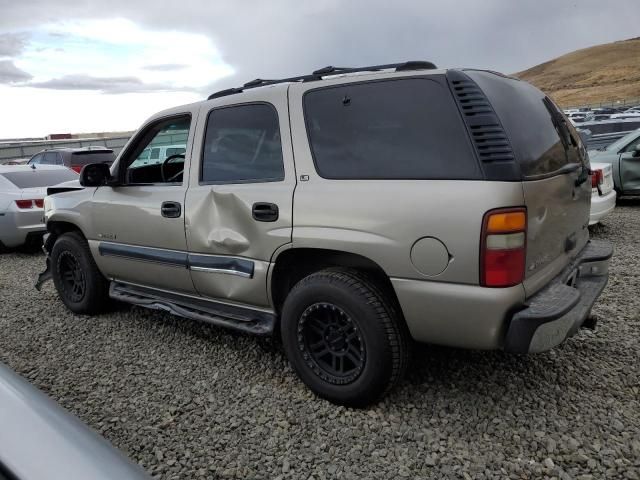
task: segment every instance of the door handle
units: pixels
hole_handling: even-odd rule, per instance
[[[253,219],[257,221],[268,222],[274,222],[278,220],[279,214],[279,210],[277,205],[272,203],[262,202],[257,202],[253,204],[252,211],[252,215]]]
[[[172,201],[167,201],[162,203],[161,208],[161,216],[168,218],[179,218],[181,215],[181,203]]]

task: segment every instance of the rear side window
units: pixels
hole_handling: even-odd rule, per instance
[[[201,182],[208,183],[263,182],[284,180],[284,171],[280,133],[277,113],[274,107],[268,104],[250,104],[213,109],[208,116],[202,161]]]
[[[501,121],[520,166],[524,178],[552,175],[570,162],[579,163],[580,159],[578,155],[576,138],[572,142],[570,137],[563,138],[559,135],[569,135],[568,127],[559,124],[553,117],[556,106],[540,91],[526,82],[498,76],[492,73],[477,71],[467,71],[466,74],[474,80],[487,96]]]
[[[52,165],[61,164],[61,160],[59,160],[59,154],[56,152],[46,152],[42,161],[41,164]]]
[[[414,78],[348,84],[308,91],[304,97],[304,110],[310,145],[319,176],[334,179],[480,179],[481,173],[456,106],[447,87],[432,79]]]
[[[35,170],[16,172],[10,172],[2,174],[3,177],[20,189],[46,187],[56,185],[60,183],[78,179],[78,175],[70,169],[61,169],[59,170]]]

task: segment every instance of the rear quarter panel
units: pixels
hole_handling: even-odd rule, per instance
[[[445,180],[327,180],[317,174],[308,142],[302,104],[305,86],[293,85],[289,89],[291,124],[296,170],[299,180],[295,190],[293,216],[293,247],[333,249],[359,254],[373,260],[391,277],[478,285],[479,281],[479,258],[481,227],[484,214],[494,208],[524,205],[522,182],[500,182]],[[412,245],[426,237],[434,237],[445,245],[448,253],[446,268],[440,274],[426,275],[417,270],[411,259]],[[438,263],[443,259],[435,256],[424,261]]]

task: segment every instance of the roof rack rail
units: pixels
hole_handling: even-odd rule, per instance
[[[234,94],[256,87],[289,82],[304,82],[321,80],[324,76],[344,74],[360,72],[388,70],[402,71],[432,69],[437,69],[436,65],[429,61],[408,61],[401,63],[377,65],[365,67],[346,68],[342,67],[327,66],[316,70],[310,74],[279,79],[262,79],[258,78],[246,83],[241,87],[230,88],[213,93],[207,98],[209,100]]]

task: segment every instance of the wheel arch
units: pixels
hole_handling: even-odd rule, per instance
[[[71,232],[77,232],[87,239],[87,237],[79,226],[71,222],[63,220],[48,220],[46,226],[47,230],[49,234],[45,242],[44,246],[47,252],[50,252],[57,238],[66,233]]]
[[[288,293],[299,280],[315,272],[326,268],[341,267],[353,269],[364,273],[373,280],[388,298],[395,303],[398,313],[402,313],[398,299],[389,277],[379,264],[367,257],[355,253],[337,250],[314,248],[289,248],[279,253],[275,259],[273,268],[269,279],[270,295],[275,311],[279,314]]]

